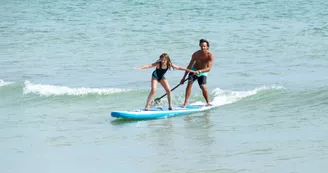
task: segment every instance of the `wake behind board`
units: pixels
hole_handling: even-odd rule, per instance
[[[173,107],[173,110],[168,110],[168,108],[166,107],[154,107],[147,111],[143,109],[140,109],[132,111],[115,111],[111,112],[111,116],[116,118],[133,119],[153,119],[169,117],[174,116],[189,114],[197,112],[205,111],[213,108],[217,106],[192,105],[187,105],[184,109],[180,106]]]

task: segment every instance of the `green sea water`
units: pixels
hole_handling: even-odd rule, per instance
[[[257,173],[290,173],[327,172],[328,150],[328,22],[328,3],[322,0],[308,1],[303,0],[289,1],[285,0],[271,1],[263,0],[221,1],[146,1],[142,0],[124,1],[49,1],[43,0],[33,1],[1,0],[0,5],[0,94],[0,173],[34,172],[87,172],[157,172],[207,172],[230,173],[244,172]],[[149,91],[152,69],[136,71],[135,67],[152,63],[164,52],[169,54],[174,64],[186,67],[193,52],[199,49],[198,42],[202,37],[210,41],[210,50],[215,56],[213,67],[208,76],[207,85],[212,103],[221,106],[207,112],[156,120],[142,121],[130,121],[115,119],[110,116],[111,111],[143,108]],[[173,89],[183,77],[184,71],[172,70],[165,75]],[[173,105],[183,104],[185,84],[173,91]],[[205,103],[197,83],[192,90],[190,103]],[[164,94],[164,90],[159,86],[155,98]],[[163,107],[168,102],[163,98]]]

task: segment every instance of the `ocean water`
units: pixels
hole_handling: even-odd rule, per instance
[[[304,0],[289,1],[285,0],[199,1],[152,1],[138,0],[88,1],[82,0],[53,1],[41,0],[33,1],[1,0],[0,6],[0,173],[32,172],[80,172],[138,172],[143,173],[160,172],[273,173],[323,173],[328,171],[328,21],[328,2],[323,0],[308,1]],[[193,52],[199,49],[198,42],[202,37],[210,41],[210,49],[215,57],[213,67],[208,77],[208,87],[212,103],[220,106],[207,112],[156,120],[142,121],[130,121],[115,119],[110,116],[110,111],[143,108],[150,88],[151,69],[136,71],[132,68],[152,63],[165,51],[169,54],[174,64],[186,67]],[[165,74],[172,88],[178,84],[184,72],[173,70]],[[185,84],[173,91],[173,104],[179,105],[183,104]],[[205,103],[199,87],[194,85],[189,103]],[[159,86],[154,99],[164,94],[163,87]],[[163,98],[163,107],[168,102]]]

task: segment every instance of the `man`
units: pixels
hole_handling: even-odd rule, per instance
[[[208,106],[211,106],[210,101],[208,93],[206,86],[205,86],[208,73],[211,69],[214,58],[213,54],[208,50],[210,46],[208,41],[202,38],[199,42],[200,50],[197,51],[193,53],[192,57],[188,66],[187,65],[187,69],[191,69],[197,72],[193,73],[189,73],[188,82],[186,89],[185,98],[185,99],[184,103],[182,107],[184,107],[188,104],[188,100],[190,96],[192,88],[192,85],[195,80],[197,80],[200,87],[202,91],[203,96],[205,99]],[[184,84],[185,78],[188,73],[187,70],[180,82],[180,84]]]

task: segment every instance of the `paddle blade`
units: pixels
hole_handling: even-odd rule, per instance
[[[154,105],[159,105],[161,101],[159,98],[156,98],[154,101]]]
[[[153,100],[153,102],[152,100],[150,104],[153,108],[153,106],[158,106],[160,102],[161,101],[157,101]]]

